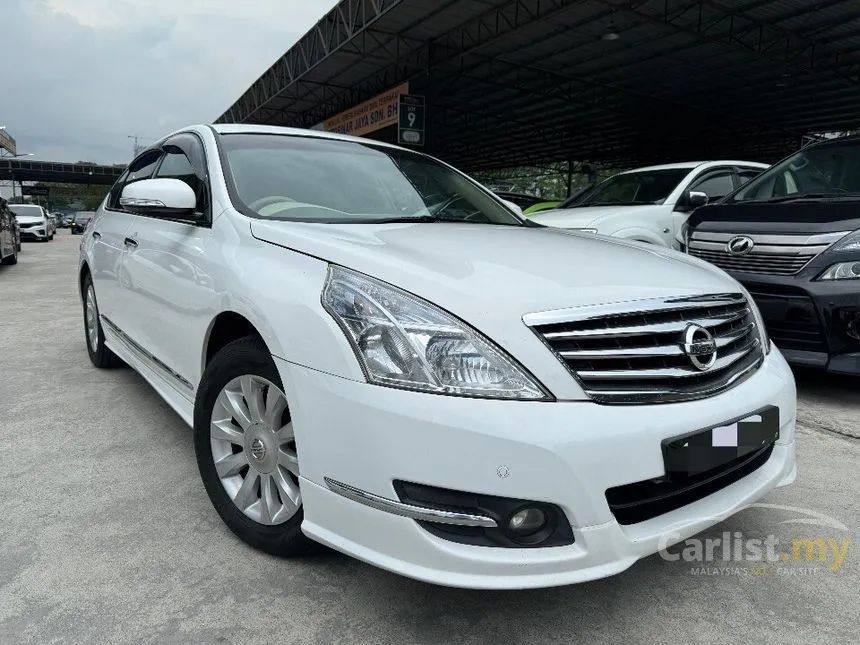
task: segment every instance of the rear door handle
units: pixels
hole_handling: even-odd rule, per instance
[[[127,236],[124,240],[124,244],[126,247],[135,248],[138,246],[138,242],[134,239]]]
[[[101,238],[101,234],[97,231],[93,231],[92,236],[94,240],[98,240]]]

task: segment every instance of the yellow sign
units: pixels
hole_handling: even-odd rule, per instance
[[[409,83],[407,82],[339,114],[317,125],[314,129],[356,136],[361,136],[398,123],[399,99],[401,94],[409,94]]]

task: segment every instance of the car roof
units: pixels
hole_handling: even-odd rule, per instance
[[[620,174],[635,172],[665,170],[671,170],[675,169],[682,170],[692,170],[704,166],[741,165],[764,169],[769,168],[768,164],[757,162],[737,160],[714,160],[712,161],[699,161],[683,162],[642,167],[628,170]]]

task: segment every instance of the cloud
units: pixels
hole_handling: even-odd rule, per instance
[[[107,163],[128,162],[133,150],[128,135],[139,135],[143,141],[152,140],[187,124],[213,121],[243,93],[245,89],[335,4],[335,0],[122,0],[3,0],[4,39],[0,40],[0,60],[4,61],[0,122],[17,141],[19,152],[34,152],[37,159],[56,161],[86,160]]]

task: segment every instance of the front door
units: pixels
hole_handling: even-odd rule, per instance
[[[175,178],[187,182],[198,196],[197,211],[205,217],[200,221],[182,221],[144,215],[134,215],[127,237],[128,249],[124,264],[128,282],[125,287],[128,309],[135,318],[129,322],[129,334],[140,347],[170,373],[168,378],[181,393],[190,396],[200,364],[200,349],[187,343],[198,294],[204,288],[199,269],[210,233],[209,194],[202,143],[193,134],[180,134],[163,144],[164,155],[153,176],[160,178]]]
[[[148,151],[133,161],[126,172],[114,186],[103,204],[95,215],[88,233],[93,239],[91,272],[100,314],[116,327],[125,332],[133,317],[128,310],[126,299],[126,292],[122,287],[127,281],[124,264],[127,248],[125,241],[134,216],[122,208],[119,201],[124,186],[134,182],[151,177],[161,156],[161,151]]]

